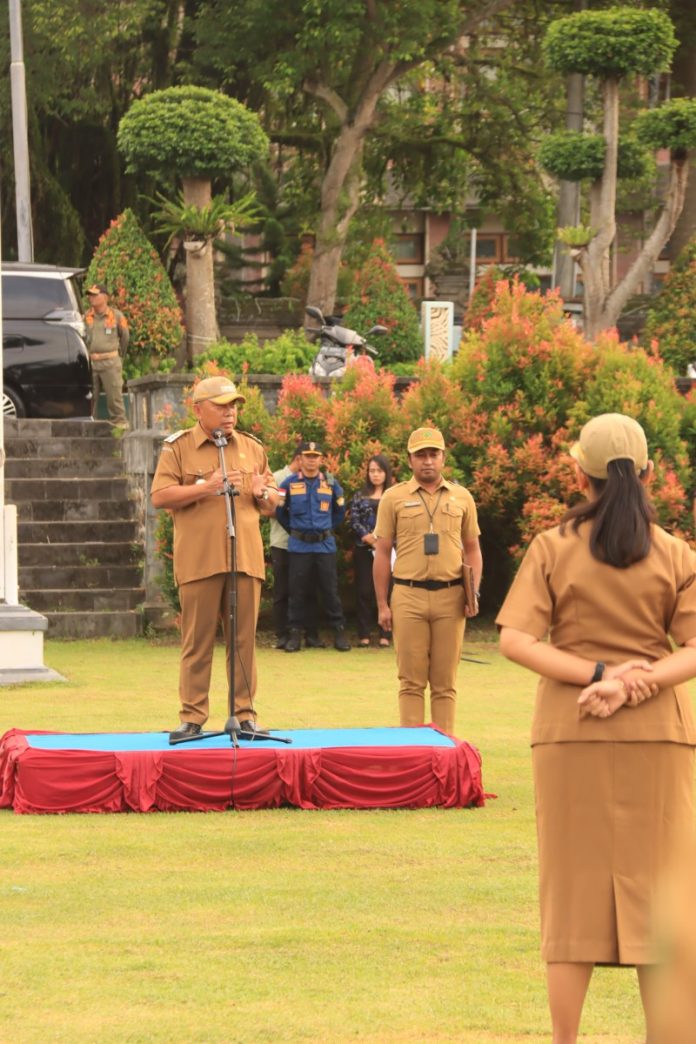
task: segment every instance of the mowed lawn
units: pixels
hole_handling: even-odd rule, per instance
[[[544,970],[539,958],[535,836],[528,734],[535,680],[499,657],[493,632],[480,627],[467,638],[464,654],[487,663],[460,663],[457,733],[482,751],[485,789],[498,795],[482,809],[441,811],[312,812],[293,810],[191,814],[22,816],[0,812],[0,1041],[200,1042],[391,1041],[538,1042],[549,1039]],[[178,647],[142,641],[47,642],[45,661],[67,678],[66,683],[0,687],[0,733],[12,727],[77,731],[167,731],[177,723]],[[395,663],[392,650],[306,651],[290,656],[261,641],[257,701],[261,723],[273,728],[397,724]],[[584,1041],[632,1043],[642,1039],[642,1021],[634,972],[603,969],[595,973],[583,1024]],[[222,647],[216,658],[211,724],[220,726],[227,715]]]

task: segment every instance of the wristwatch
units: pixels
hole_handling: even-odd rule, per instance
[[[590,684],[601,681],[603,677],[605,671],[606,665],[604,662],[598,661],[595,666],[594,672],[591,679]]]

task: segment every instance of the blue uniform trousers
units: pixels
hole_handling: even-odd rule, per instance
[[[335,552],[306,553],[288,552],[289,564],[289,593],[288,622],[290,630],[300,630],[307,626],[307,607],[317,587],[320,592],[327,622],[335,629],[344,628],[344,616],[338,592],[337,567],[337,556]]]

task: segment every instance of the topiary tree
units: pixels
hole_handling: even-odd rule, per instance
[[[155,92],[135,101],[120,122],[117,143],[127,162],[127,170],[171,179],[172,175],[182,180],[184,206],[210,210],[212,203],[211,178],[228,177],[235,171],[245,169],[267,152],[268,142],[257,116],[239,102],[216,91],[194,86],[181,86]],[[189,358],[203,351],[218,336],[214,292],[212,239],[185,242],[187,281],[186,312]]]
[[[678,257],[665,281],[664,287],[649,310],[644,335],[646,341],[657,339],[661,356],[680,374],[685,374],[689,364],[696,364],[696,236],[687,245]]]
[[[544,142],[540,157],[547,170],[562,180],[590,180],[590,223],[580,237],[572,230],[559,230],[559,238],[571,245],[571,255],[577,259],[583,274],[586,334],[591,337],[615,325],[626,303],[654,265],[682,210],[688,173],[688,150],[696,145],[696,100],[681,98],[639,115],[635,125],[635,141],[619,144],[619,90],[621,81],[629,75],[649,76],[668,69],[676,44],[672,23],[663,11],[616,8],[578,12],[551,23],[543,43],[548,64],[562,74],[579,73],[600,79],[603,96],[603,134],[586,137],[578,133],[555,135]],[[670,176],[663,209],[634,263],[620,282],[615,281],[610,251],[615,240],[617,176],[636,176],[644,165],[636,142],[647,148],[670,150]]]
[[[405,288],[399,278],[393,261],[382,239],[375,239],[363,267],[356,275],[348,300],[348,306],[342,323],[364,335],[373,325],[382,324],[388,328],[389,333],[381,337],[377,346],[381,366],[418,359],[423,352],[423,340],[420,332],[417,314]]]
[[[130,340],[123,372],[126,378],[137,377],[153,369],[152,356],[162,360],[174,357],[183,337],[181,313],[172,285],[158,255],[145,235],[132,211],[127,208],[101,236],[86,274],[86,287],[96,282],[105,284],[110,291],[112,303],[124,313],[129,324]]]

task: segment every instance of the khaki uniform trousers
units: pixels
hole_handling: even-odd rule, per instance
[[[123,395],[123,368],[120,356],[116,356],[110,359],[92,360],[92,374],[93,408],[96,414],[100,391],[103,387],[106,398],[108,417],[112,424],[123,427],[128,427],[128,422]]]
[[[182,722],[191,722],[202,725],[207,721],[209,713],[209,690],[215,641],[220,618],[228,651],[227,670],[229,678],[229,633],[231,624],[229,606],[230,582],[229,573],[221,573],[203,579],[182,584],[179,589],[181,607],[182,637],[179,689],[181,705],[180,718]],[[253,705],[257,681],[255,651],[255,641],[262,581],[243,573],[237,573],[237,624],[234,697],[235,713],[240,720],[256,720]]]
[[[400,720],[402,726],[422,725],[425,719],[424,696],[426,684],[430,684],[431,721],[440,729],[452,736],[454,728],[456,693],[456,676],[460,658],[465,626],[463,588],[459,586],[432,591],[395,584],[391,598],[393,632],[400,686],[399,694]]]

